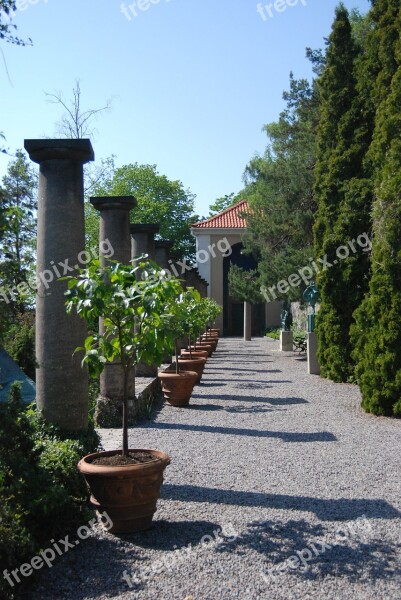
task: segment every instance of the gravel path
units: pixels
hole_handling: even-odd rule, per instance
[[[165,405],[154,420],[130,431],[131,447],[154,447],[167,451],[173,459],[165,474],[165,482],[152,530],[120,538],[97,530],[62,557],[43,576],[30,598],[44,600],[134,599],[143,600],[276,600],[401,599],[401,421],[369,416],[361,411],[358,387],[334,383],[306,374],[306,362],[293,353],[279,353],[277,341],[260,339],[245,343],[238,339],[222,340],[208,365],[201,386],[197,386],[189,408],[181,409]],[[104,449],[114,449],[120,443],[120,433],[113,430],[101,430]]]

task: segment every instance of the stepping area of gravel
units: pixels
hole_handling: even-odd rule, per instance
[[[324,600],[401,600],[401,421],[367,415],[361,410],[358,386],[334,383],[308,374],[305,360],[299,354],[279,352],[279,342],[267,338],[244,342],[237,338],[220,339],[216,353],[208,361],[201,385],[196,386],[188,408],[174,408],[166,403],[150,420],[130,430],[130,448],[159,448],[171,456],[152,529],[146,532],[116,537],[96,527],[88,537],[55,561],[53,567],[41,572],[41,578],[28,597],[40,600],[136,599],[141,600]],[[120,448],[120,430],[100,430],[104,449]]]

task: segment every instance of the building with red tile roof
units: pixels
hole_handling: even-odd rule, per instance
[[[207,219],[196,223],[191,226],[191,233],[196,237],[197,261],[197,267],[201,276],[208,282],[208,294],[223,307],[223,312],[216,323],[217,327],[223,330],[225,335],[243,335],[244,303],[237,301],[229,296],[228,289],[228,275],[231,263],[248,270],[257,268],[257,263],[253,257],[244,253],[242,240],[247,226],[246,215],[249,211],[249,205],[246,199],[242,199],[238,203]],[[280,324],[280,306],[274,302],[267,304],[256,304],[252,306],[253,320],[253,335],[261,333],[265,326],[275,326]]]
[[[246,230],[246,214],[249,210],[248,200],[244,199],[218,214],[213,216],[208,219],[199,222],[192,225],[192,228],[207,229],[241,229]]]

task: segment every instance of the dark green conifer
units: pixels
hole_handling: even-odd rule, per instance
[[[362,395],[362,405],[367,411],[375,414],[401,416],[401,237],[400,233],[401,215],[401,44],[400,36],[401,26],[401,10],[399,0],[377,0],[371,13],[374,28],[368,39],[368,50],[372,58],[371,69],[376,68],[376,77],[373,88],[373,99],[376,109],[375,130],[368,156],[373,172],[374,191],[372,275],[367,295],[355,315],[356,322],[352,330],[352,340],[355,346],[354,357],[357,362],[356,372]],[[376,58],[376,67],[373,67],[373,58]]]
[[[336,16],[328,43],[325,68],[318,83],[320,106],[320,120],[318,130],[318,148],[314,190],[318,208],[314,227],[316,259],[326,257],[332,266],[321,271],[317,277],[317,285],[321,293],[321,303],[317,321],[317,330],[319,342],[318,356],[322,375],[335,381],[346,381],[353,375],[354,365],[351,357],[350,328],[353,321],[353,312],[360,304],[367,288],[369,268],[369,248],[365,246],[366,237],[358,237],[364,234],[370,235],[371,188],[364,160],[370,142],[372,129],[372,115],[366,104],[363,90],[358,88],[358,72],[363,61],[362,48],[354,41],[352,28],[347,10],[341,4],[336,11]]]

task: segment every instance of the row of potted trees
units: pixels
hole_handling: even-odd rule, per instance
[[[141,362],[161,365],[166,351],[175,353],[175,364],[159,374],[166,400],[174,406],[187,405],[194,386],[202,374],[207,357],[198,355],[207,351],[209,356],[217,344],[218,332],[210,327],[222,309],[213,300],[201,298],[196,289],[182,289],[180,280],[169,275],[155,263],[140,257],[129,265],[113,262],[104,267],[95,259],[76,275],[68,277],[66,308],[69,313],[73,311],[90,323],[99,318],[103,319],[102,333],[93,333],[87,337],[83,347],[76,350],[84,353],[82,363],[87,366],[90,376],[98,378],[107,363],[116,363],[120,365],[124,383],[123,390],[122,449],[95,453],[83,457],[77,467],[85,477],[91,494],[91,505],[101,513],[106,511],[113,524],[111,532],[133,532],[150,528],[165,470],[171,458],[160,450],[138,448],[130,449],[128,442],[128,383],[131,377],[135,380],[135,366]],[[188,350],[180,353],[182,340],[186,335],[189,341]]]

